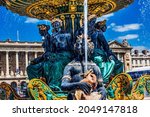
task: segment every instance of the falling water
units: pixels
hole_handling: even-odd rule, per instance
[[[87,52],[88,50],[87,45],[88,31],[88,18],[87,20],[88,14],[88,0],[84,0],[84,32],[85,46],[85,73],[87,70],[87,59],[88,61]]]
[[[149,13],[150,9],[150,0],[139,0],[138,5],[139,3],[140,7],[141,16],[145,22],[147,20],[147,16],[148,18],[150,16],[150,11]],[[148,20],[149,20],[150,19],[148,19]]]
[[[150,33],[148,29],[147,31],[147,27],[150,27],[149,19],[150,13],[150,0],[139,0],[138,3],[138,4],[140,7],[139,12],[140,10],[140,19],[139,19],[143,24],[147,24],[145,25],[143,25],[142,35],[146,40],[148,36],[149,37],[150,37]],[[143,45],[145,41],[143,39],[142,43],[143,41]]]

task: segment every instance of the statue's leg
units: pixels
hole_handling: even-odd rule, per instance
[[[50,80],[49,80],[48,84],[51,88],[53,86],[54,87],[58,87],[56,86],[60,87],[61,81],[61,80],[63,73],[64,66],[63,66],[61,61],[55,61],[55,63],[51,64],[50,63],[49,70],[49,74],[48,72],[49,76],[48,76]]]
[[[100,68],[103,79],[103,81],[105,84],[109,83],[109,79],[113,71],[115,66],[115,62],[113,60],[107,61],[104,62],[104,58],[100,56],[96,56],[94,59],[94,61],[99,67]]]
[[[106,78],[106,81],[104,82],[109,83],[111,74],[112,74],[115,66],[115,63],[112,59],[111,61],[105,62],[104,65],[103,76],[105,80]]]
[[[43,62],[36,64],[31,64],[27,67],[26,71],[27,69],[27,72],[29,80],[33,79],[34,78],[38,78],[43,77]]]
[[[114,75],[119,75],[117,74],[123,73],[123,68],[124,66],[122,62],[118,60],[115,60],[115,65],[113,73],[114,71]]]
[[[61,81],[63,74],[64,69],[67,64],[72,60],[70,59],[71,57],[70,53],[64,52],[65,53],[60,53],[54,56],[56,57],[52,59],[54,60],[49,59],[48,61],[44,63],[44,73],[46,80],[47,78],[47,83],[49,86],[50,87],[53,89],[54,88],[56,88],[56,90],[60,90]]]

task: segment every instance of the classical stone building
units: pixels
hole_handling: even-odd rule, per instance
[[[143,67],[150,66],[150,52],[147,50],[138,51],[140,50],[135,50],[131,52],[133,53],[131,54],[132,58],[132,68]]]
[[[6,82],[10,84],[14,87],[17,87],[22,85],[27,82],[27,77],[26,68],[32,59],[36,58],[36,57],[41,55],[43,53],[43,49],[41,47],[41,43],[36,43],[38,42],[33,43],[25,42],[13,42],[9,40],[5,41],[7,42],[0,42],[0,83],[2,82]]]
[[[42,55],[43,51],[43,47],[42,49],[41,45],[43,43],[39,43],[35,42],[36,43],[28,42],[13,42],[9,40],[8,40],[4,42],[0,42],[0,83],[2,82],[6,82],[13,85],[14,86],[19,86],[27,81],[27,77],[26,68],[30,62],[30,61],[39,56]],[[118,59],[122,61],[124,64],[124,71],[130,71],[132,68],[144,66],[150,66],[150,53],[146,52],[148,51],[143,51],[143,53],[139,53],[136,51],[135,50],[133,54],[132,52],[132,48],[125,39],[122,43],[121,43],[115,40],[109,42],[110,47],[112,50],[116,55]]]
[[[124,72],[129,71],[132,69],[132,58],[131,53],[132,47],[128,44],[127,40],[123,40],[122,44],[121,42],[120,44],[119,42],[115,40],[110,42],[109,41],[109,45],[112,50],[116,55],[119,60],[124,63]]]

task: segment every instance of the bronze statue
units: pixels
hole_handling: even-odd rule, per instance
[[[88,70],[92,70],[92,74],[90,73],[91,76],[89,77],[93,77],[93,80],[95,80],[94,75],[96,76],[96,82],[94,82],[90,84],[89,82],[85,82],[85,81],[89,81],[91,80],[87,80],[83,79],[83,75],[85,77],[86,75],[84,74],[88,71],[85,70],[85,64],[86,66],[84,59],[85,48],[84,43],[84,39],[81,38],[83,37],[79,37],[74,46],[75,50],[76,58],[65,67],[61,86],[62,90],[67,91],[69,91],[69,93],[75,95],[76,90],[80,90],[83,91],[84,94],[89,96],[92,92],[99,92],[102,96],[98,99],[106,99],[106,94],[105,89],[103,85],[103,82],[100,70],[98,66],[92,61],[88,59],[87,68]],[[94,44],[93,43],[89,41],[88,44],[88,57],[89,59],[92,53],[94,48]],[[68,99],[75,99],[75,97],[69,94]]]

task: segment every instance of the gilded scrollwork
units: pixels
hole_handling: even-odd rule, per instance
[[[59,15],[65,14],[68,13],[72,14],[76,13],[83,14],[83,4],[84,0],[31,0],[5,0],[3,4],[1,2],[1,4],[5,6],[12,11],[21,15],[25,15],[36,18],[41,19],[47,19],[49,20]],[[89,9],[89,14],[95,14],[99,16],[113,12],[118,10],[124,7],[133,2],[133,0],[123,1],[125,0],[90,0],[88,1]]]
[[[28,85],[29,93],[32,98],[32,99],[37,100],[66,100],[67,96],[66,98],[66,95],[60,92],[59,94],[54,93],[46,83],[39,79],[32,79],[29,83]]]
[[[132,77],[131,79],[130,75],[123,73],[121,74],[120,74],[114,77],[112,80],[109,84],[107,88],[108,94],[108,99],[113,100],[111,99],[116,100],[123,100],[125,99],[127,95],[129,95],[132,88]]]
[[[131,79],[130,75],[126,74],[120,74],[114,78],[113,79],[110,83],[107,88],[108,94],[108,99],[113,100],[142,100],[144,99],[144,95],[145,89],[149,94],[150,88],[149,84],[150,82],[150,75],[145,75],[139,78],[136,82],[132,88],[133,83],[132,78]]]
[[[145,89],[148,93],[150,90],[150,88],[148,84],[149,84],[150,80],[150,76],[148,75],[143,75],[145,76],[141,76],[136,82],[133,88],[132,87],[131,95],[131,99],[134,100],[143,100],[144,99],[144,95]]]

